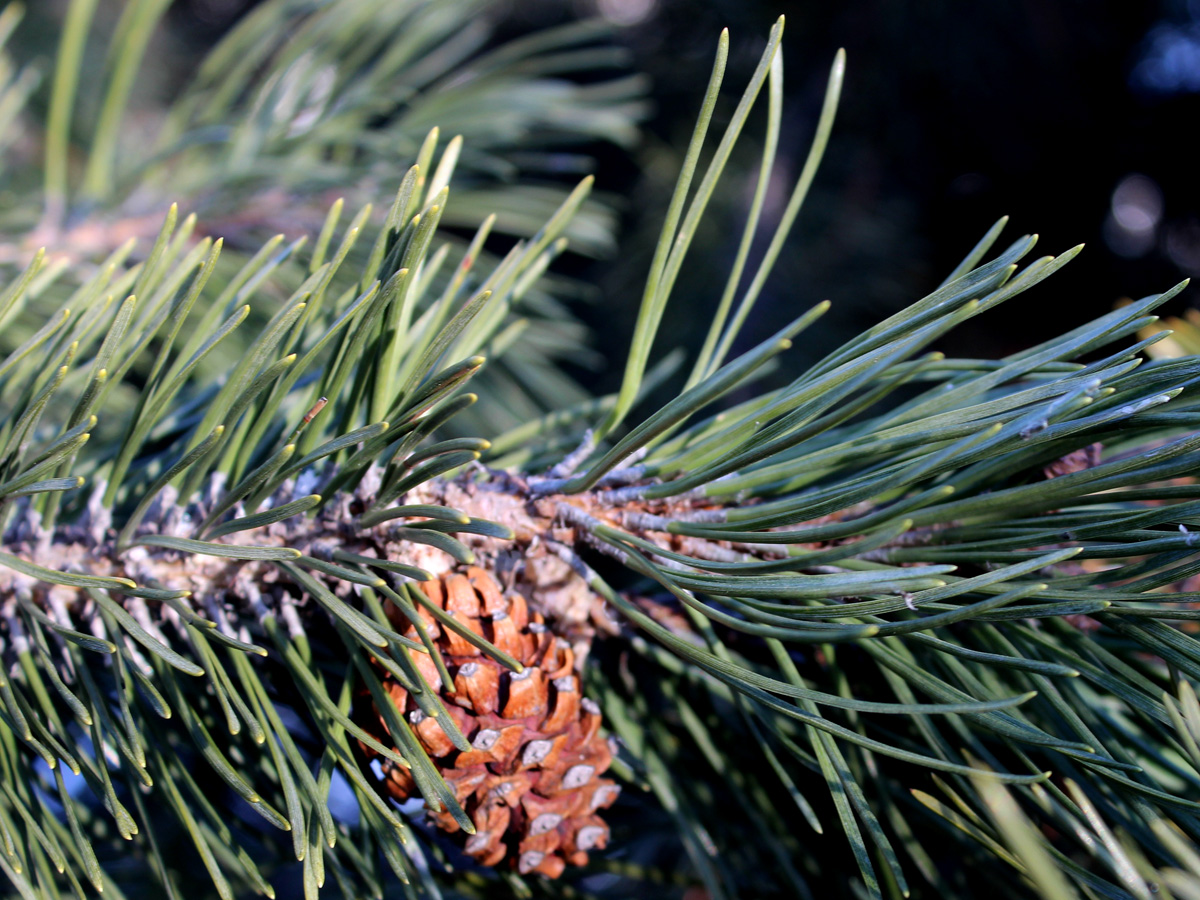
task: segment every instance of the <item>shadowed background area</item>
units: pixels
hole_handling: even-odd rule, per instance
[[[652,74],[659,114],[651,123],[646,156],[663,153],[657,142],[683,147],[715,32],[724,24],[732,30],[735,65],[748,70],[773,12],[789,15],[785,37],[787,85],[780,182],[794,180],[819,110],[826,68],[838,45],[848,49],[848,73],[838,120],[824,166],[758,313],[754,335],[762,335],[788,311],[827,297],[835,303],[825,326],[844,338],[932,289],[998,215],[1011,215],[1010,235],[1039,231],[1041,252],[1058,253],[1083,240],[1089,247],[1054,283],[955,333],[954,350],[959,355],[1000,356],[1106,311],[1120,296],[1144,296],[1200,271],[1200,190],[1184,129],[1200,109],[1200,3],[1097,4],[1060,0],[994,5],[941,2],[915,5],[862,1],[834,4],[611,2],[612,6],[649,8],[649,18],[625,31],[641,67]],[[693,255],[693,282],[681,286],[681,298],[714,279],[728,262],[715,250]],[[727,221],[710,224],[712,246],[738,219],[751,191],[752,159],[746,153],[743,195],[725,198]],[[610,274],[611,296],[623,296],[637,283],[622,271]],[[651,175],[671,170],[662,162],[651,167]],[[1195,299],[1194,287],[1181,298],[1181,306]]]
[[[809,200],[743,341],[748,345],[795,311],[827,297],[835,302],[821,338],[843,339],[931,290],[998,216],[1011,215],[1008,235],[1040,232],[1039,252],[1057,254],[1082,241],[1089,245],[1083,255],[1049,285],[954,333],[953,353],[991,357],[1014,351],[1108,310],[1121,296],[1142,297],[1200,272],[1200,184],[1185,129],[1200,114],[1200,2],[1124,4],[1055,0],[994,5],[936,2],[913,5],[861,0],[833,4],[657,0],[595,0],[594,9],[625,25],[619,38],[633,49],[636,67],[651,74],[656,108],[640,158],[646,173],[625,192],[630,207],[621,265],[600,267],[606,308],[632,309],[682,146],[686,145],[718,30],[731,28],[731,85],[751,70],[773,16],[786,13],[784,128],[772,210],[777,217],[800,167],[819,111],[827,68],[838,46],[848,49],[848,72],[833,138]],[[676,303],[710,302],[735,248],[728,231],[739,226],[752,190],[758,148],[750,140],[730,168],[741,188],[719,198],[720,214],[709,218],[676,293]],[[520,4],[524,21],[551,14],[556,4]],[[691,322],[690,344],[701,338],[707,317],[697,311]],[[1173,311],[1195,302],[1195,287],[1184,292]]]

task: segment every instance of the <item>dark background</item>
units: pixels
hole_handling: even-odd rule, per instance
[[[778,14],[788,15],[784,40],[786,93],[777,182],[762,234],[781,209],[805,156],[835,49],[845,47],[850,58],[840,113],[822,171],[743,340],[749,343],[823,298],[834,300],[834,309],[790,357],[792,367],[932,290],[999,215],[1013,217],[1001,245],[1028,231],[1041,233],[1038,253],[1057,254],[1082,241],[1088,245],[1082,256],[1046,284],[958,331],[941,348],[960,356],[998,356],[1031,344],[1108,310],[1119,299],[1155,293],[1200,270],[1200,189],[1191,134],[1200,113],[1200,0],[1116,3],[1093,0],[1018,0],[998,2],[847,0],[823,3],[740,0],[500,0],[497,40],[581,16],[602,14],[616,23],[616,40],[630,49],[632,69],[650,74],[655,111],[634,157],[617,148],[597,146],[599,186],[624,213],[620,255],[593,263],[578,259],[567,267],[600,290],[579,315],[590,321],[613,368],[584,376],[597,391],[614,387],[659,226],[701,98],[719,30],[731,28],[731,55],[725,94],[712,128],[718,136]],[[669,339],[695,347],[701,339],[734,251],[757,167],[762,116],[752,118],[676,289]],[[169,33],[147,63],[164,95],[255,0],[176,0],[168,18]],[[1167,309],[1177,313],[1200,295],[1191,287]]]
[[[787,14],[784,42],[786,83],[779,208],[798,175],[822,100],[827,70],[839,45],[848,52],[848,70],[837,124],[818,179],[745,340],[773,332],[780,322],[824,298],[835,301],[817,345],[803,341],[797,352],[811,356],[930,291],[1001,214],[1012,218],[1001,244],[1030,231],[1042,235],[1036,252],[1055,254],[1086,241],[1085,253],[1045,284],[955,333],[948,348],[957,355],[997,356],[1019,349],[1106,311],[1119,299],[1159,292],[1200,270],[1200,188],[1192,133],[1200,113],[1200,2],[1111,2],[1052,0],[993,3],[848,1],[828,3],[642,1],[599,3],[600,10],[649,13],[618,34],[633,51],[636,68],[651,74],[656,109],[640,159],[648,174],[623,193],[630,203],[621,264],[599,267],[606,308],[624,309],[636,300],[680,153],[687,143],[721,26],[732,31],[726,114],[755,64],[775,15]],[[734,176],[694,251],[673,303],[711,308],[733,253],[758,162],[761,118],[747,128],[742,149],[727,171]],[[521,4],[521,18],[531,24],[560,4]],[[699,339],[706,314],[673,319]],[[1200,296],[1191,287],[1170,310],[1176,312]]]
[[[820,298],[835,301],[825,327],[839,340],[930,291],[999,215],[1011,215],[1008,239],[1030,231],[1041,234],[1037,252],[1055,254],[1086,241],[1085,253],[1046,284],[954,334],[950,341],[957,355],[997,356],[1021,348],[1108,310],[1121,297],[1155,293],[1200,270],[1200,188],[1191,133],[1200,107],[1200,2],[1109,3],[1050,0],[998,3],[925,2],[753,3],[730,0],[690,3],[664,0],[651,17],[624,32],[640,68],[652,74],[659,114],[650,123],[649,154],[660,141],[677,148],[685,146],[719,27],[731,27],[735,73],[749,73],[775,14],[785,12],[786,103],[781,147],[788,188],[802,164],[822,98],[826,71],[838,46],[848,49],[848,70],[838,121],[819,177],[751,331],[760,336]],[[695,254],[697,290],[721,275],[734,241],[719,239],[739,225],[758,153],[742,153],[743,189],[726,198],[726,220],[709,230],[710,248]],[[619,297],[636,288],[636,275],[623,268],[605,281]],[[1192,287],[1172,311],[1196,300]]]

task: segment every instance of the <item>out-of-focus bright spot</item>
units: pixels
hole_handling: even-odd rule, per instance
[[[1135,173],[1128,176],[1122,180],[1114,191],[1112,199],[1112,213],[1118,224],[1126,230],[1137,232],[1154,231],[1162,217],[1162,194],[1156,183],[1147,176]]]
[[[1131,71],[1130,79],[1135,87],[1158,93],[1168,94],[1200,92],[1200,1],[1188,0],[1186,7],[1188,22],[1162,21],[1150,30],[1144,40],[1140,59]]]
[[[357,825],[360,815],[360,808],[353,790],[343,774],[335,768],[332,772],[328,797],[328,804],[330,812],[335,820],[352,826]]]
[[[1138,339],[1147,340],[1163,333],[1164,329],[1169,329],[1172,333],[1145,348],[1146,355],[1153,359],[1171,359],[1200,353],[1200,311],[1193,309],[1187,309],[1182,318],[1169,316],[1138,330]]]
[[[1133,69],[1132,78],[1136,86],[1159,93],[1190,93],[1200,91],[1200,27],[1192,25],[1186,27],[1170,26],[1159,26],[1151,31],[1147,40],[1148,46],[1141,59]]]
[[[1106,218],[1103,229],[1105,241],[1115,253],[1130,258],[1143,256],[1155,247],[1157,231],[1163,217],[1163,199],[1161,191],[1154,181],[1145,175],[1133,173],[1122,179],[1113,192],[1109,214]]]
[[[631,26],[644,21],[652,15],[658,6],[658,0],[596,0],[595,4],[598,12],[602,17],[614,24],[624,26]]]

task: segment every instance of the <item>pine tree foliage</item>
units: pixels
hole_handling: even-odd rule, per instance
[[[480,0],[380,3],[364,0],[261,3],[209,53],[151,135],[128,106],[151,32],[169,5],[159,0],[127,4],[106,49],[90,36],[98,4],[84,1],[69,5],[56,64],[29,64],[12,79],[5,108],[16,111],[40,76],[49,83],[44,159],[6,173],[10,185],[41,179],[45,192],[5,211],[3,258],[23,265],[38,248],[48,247],[53,257],[27,296],[44,319],[98,263],[120,273],[152,246],[171,202],[188,212],[177,241],[191,249],[204,237],[224,242],[215,275],[219,284],[231,283],[257,252],[271,258],[278,300],[283,301],[308,274],[283,264],[297,254],[322,263],[338,216],[351,217],[392,193],[402,161],[419,164],[422,182],[441,187],[455,176],[455,202],[439,211],[442,251],[431,259],[432,278],[443,282],[468,249],[471,235],[484,226],[476,251],[490,264],[488,234],[533,236],[591,165],[587,144],[602,140],[629,145],[644,110],[641,79],[623,73],[624,55],[603,41],[603,27],[584,21],[497,46],[490,38],[496,11]],[[501,430],[584,394],[556,366],[564,356],[578,363],[592,352],[562,301],[574,291],[572,285],[545,279],[522,287],[519,309],[509,320],[526,341],[521,359],[500,363],[498,377],[484,395],[488,415],[475,426]],[[566,234],[575,253],[597,254],[611,251],[614,211],[603,203],[587,202],[570,221]],[[201,367],[215,378],[244,348],[237,337]],[[15,348],[41,321],[33,317],[25,330],[0,338],[0,347]],[[371,246],[351,248],[350,264],[362,270]],[[100,80],[87,77],[101,52],[108,63]],[[250,325],[261,328],[268,317],[252,309]],[[6,14],[6,31],[20,16],[14,3]],[[586,84],[571,76],[590,73]]]
[[[436,115],[475,119],[459,88],[472,31],[444,21],[427,44],[400,11],[438,22],[443,4],[386,5],[342,2],[266,4],[232,35],[173,115],[178,138],[218,182],[175,178],[209,209],[240,210],[276,189],[303,194],[347,179],[371,192],[404,133],[416,158],[381,218],[333,205],[311,244],[237,254],[171,209],[139,262],[124,248],[98,267],[33,254],[0,294],[0,318],[35,323],[0,363],[0,642],[0,864],[17,897],[146,896],[153,878],[164,896],[263,894],[298,866],[305,896],[632,896],[702,885],[709,897],[966,895],[979,881],[1051,897],[1199,897],[1200,645],[1191,629],[1200,593],[1173,588],[1195,575],[1200,409],[1191,395],[1200,360],[1142,356],[1163,333],[1137,337],[1180,285],[1000,361],[955,358],[927,349],[957,325],[1044,281],[1079,251],[1032,259],[1032,236],[995,251],[1001,220],[933,293],[859,335],[780,388],[747,390],[827,309],[820,303],[741,356],[731,351],[799,211],[832,129],[845,60],[837,57],[808,161],[762,259],[751,262],[782,118],[782,20],[719,138],[708,140],[729,49],[724,35],[649,276],[620,392],[567,405],[486,439],[451,436],[446,422],[470,408],[519,333],[512,314],[572,235],[591,182],[585,180],[500,260],[482,253],[490,219],[462,253],[437,232],[453,163],[431,167],[437,141],[416,138]],[[620,745],[614,771],[628,786],[614,813],[614,850],[555,883],[472,866],[415,811],[388,803],[361,748],[410,771],[427,807],[475,829],[406,720],[386,708],[385,678],[409,684],[425,715],[449,722],[443,699],[413,660],[438,652],[417,609],[430,601],[416,584],[473,562],[499,569],[507,559],[555,628],[585,652],[584,684]],[[648,412],[637,401],[663,373],[649,364],[693,235],[756,102],[765,95],[767,133],[757,188],[727,284],[713,299],[710,335],[673,401]],[[54,220],[67,202],[63,122],[92,3],[70,6],[47,132],[47,204]],[[101,203],[174,170],[163,162],[118,177],[106,102],[78,189]],[[443,81],[442,101],[390,119],[372,89],[397,66]],[[489,107],[495,66],[535,77],[568,61],[538,56],[563,33],[495,51],[475,85]],[[115,69],[128,65],[163,4],[130,3]],[[573,134],[628,125],[602,92]],[[383,745],[357,715],[365,695],[381,708],[396,745]],[[0,105],[10,125],[31,80],[9,68]],[[511,672],[521,665],[482,636],[460,627],[458,636]],[[522,100],[543,123],[564,100],[534,91]],[[683,844],[689,863],[672,870],[664,833]],[[573,602],[554,609],[538,565]],[[405,613],[417,639],[395,631],[386,605]],[[238,66],[244,93],[211,75]],[[288,40],[269,25],[305,13]],[[324,88],[325,64],[356,73]],[[479,162],[507,158],[483,137]],[[464,753],[473,736],[446,731]],[[344,784],[355,812],[333,801]]]

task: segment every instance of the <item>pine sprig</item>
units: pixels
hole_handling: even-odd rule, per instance
[[[705,347],[675,399],[622,431],[657,372],[648,363],[692,234],[764,83],[768,86],[766,182],[781,114],[781,19],[704,176],[691,189],[724,70],[725,36],[649,279],[624,381],[617,395],[573,405],[490,441],[444,433],[492,375],[484,348],[513,347],[513,310],[569,239],[592,183],[587,179],[501,260],[483,255],[491,218],[457,260],[437,237],[471,144],[422,138],[382,221],[366,205],[343,227],[341,201],[315,223],[316,240],[272,238],[223,275],[227,243],[193,238],[199,219],[169,212],[140,263],[124,245],[69,294],[55,295],[42,254],[0,294],[0,313],[36,323],[0,367],[0,522],[1,526],[0,867],[23,898],[91,888],[120,897],[130,841],[145,853],[168,896],[183,890],[164,845],[184,840],[221,898],[249,889],[272,897],[275,869],[299,864],[308,897],[331,875],[345,893],[384,896],[386,864],[410,897],[550,890],[541,884],[454,872],[437,843],[382,795],[365,753],[408,772],[424,802],[470,835],[477,827],[417,735],[416,722],[435,718],[458,751],[473,747],[431,681],[454,682],[430,630],[435,624],[512,673],[524,664],[432,601],[415,583],[467,563],[522,560],[522,578],[554,626],[583,649],[602,631],[586,674],[624,748],[616,768],[670,819],[710,897],[810,892],[809,880],[830,873],[803,828],[843,835],[867,896],[904,895],[920,881],[942,888],[936,838],[1004,884],[1032,883],[1050,897],[1197,893],[1200,643],[1186,627],[1200,593],[1164,589],[1196,574],[1194,469],[1200,457],[1195,359],[1143,361],[1155,310],[1183,288],[1148,297],[1003,361],[946,358],[928,348],[957,325],[1042,282],[1079,252],[1027,261],[1035,240],[1024,236],[990,259],[1000,222],[936,291],[829,354],[786,385],[725,406],[825,311],[820,304],[741,357],[725,360],[802,202],[831,128],[845,60],[837,56],[810,163],[737,311],[731,304],[757,230],[757,201]],[[347,175],[336,137],[369,147],[437,110],[477,109],[507,77],[557,66],[540,54],[591,34],[584,28],[528,40],[479,59],[480,78],[432,89],[474,51],[475,31],[449,36],[443,5],[399,5],[377,20],[346,0],[312,9],[265,3],[225,42],[175,114],[177,132],[230,125],[228,148],[197,146],[182,156],[228,152],[242,200],[299,161],[330,150],[329,184]],[[157,4],[130,4],[83,188],[99,199],[115,190],[112,120]],[[374,107],[369,89],[404,67],[433,105],[404,113]],[[48,141],[47,191],[64,191],[60,135]],[[422,717],[403,717],[390,701],[388,682],[409,691]],[[361,722],[367,696],[388,729],[390,747]],[[333,784],[354,798],[358,819],[333,814]],[[91,6],[75,3],[64,45],[73,47]],[[74,93],[71,60],[58,68],[56,98]],[[285,42],[269,30],[283,15],[297,32]],[[414,629],[398,633],[385,602]],[[387,43],[405,25],[410,43]]]

